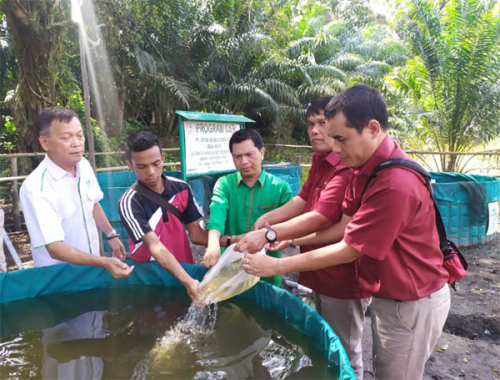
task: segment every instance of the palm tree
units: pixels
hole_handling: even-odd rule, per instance
[[[64,69],[66,56],[63,55],[64,37],[71,22],[69,17],[68,4],[46,0],[33,1],[26,0],[6,1],[0,2],[0,10],[4,12],[16,56],[19,73],[19,77],[14,98],[11,103],[11,110],[18,133],[19,150],[25,152],[39,151],[39,144],[32,124],[38,113],[44,108],[49,105],[57,104],[59,99],[59,83],[66,80],[67,71]]]
[[[436,149],[441,152],[465,152],[496,137],[500,132],[500,46],[498,42],[500,38],[500,6],[497,1],[453,0],[445,3],[435,0],[411,0],[411,16],[401,28],[402,35],[408,40],[415,58],[392,77],[392,82],[400,92],[407,97],[417,119],[415,133],[429,149]],[[457,171],[463,168],[463,156],[452,155],[448,156],[442,155],[440,164],[443,171]]]

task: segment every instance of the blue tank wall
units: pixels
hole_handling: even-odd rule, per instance
[[[120,238],[129,252],[128,233],[121,223],[117,205],[120,198],[127,189],[136,181],[135,173],[127,171],[128,172],[105,172],[96,174],[100,186],[104,194],[104,198],[100,202],[110,222],[115,230],[120,234]],[[263,162],[263,165],[269,173],[281,178],[289,183],[295,196],[300,190],[301,169],[300,165],[293,163]],[[207,214],[213,187],[216,181],[222,175],[217,175],[203,176],[187,180],[197,202],[203,210],[205,215]],[[163,172],[165,175],[177,178],[181,178],[181,172],[174,171]],[[106,251],[110,250],[105,240],[104,247]]]
[[[488,204],[500,201],[500,181],[498,178],[478,175],[470,175],[458,173],[451,173],[431,172],[434,194],[448,237],[460,246],[464,246],[486,242],[489,238],[486,234],[488,227]]]

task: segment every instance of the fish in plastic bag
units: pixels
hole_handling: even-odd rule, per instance
[[[227,248],[219,260],[205,275],[201,283],[202,291],[204,295],[204,303],[207,305],[225,300],[235,296],[251,288],[259,281],[260,277],[255,276],[247,273],[242,269],[242,263],[245,253],[238,252],[234,250],[234,244]],[[262,250],[254,254],[265,254],[265,247]]]

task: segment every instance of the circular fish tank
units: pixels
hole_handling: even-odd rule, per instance
[[[221,379],[245,378],[300,379],[326,378],[331,379],[356,379],[341,343],[328,324],[310,307],[288,292],[263,282],[237,297],[201,311],[193,307],[181,284],[155,262],[137,264],[129,279],[114,280],[109,273],[101,268],[63,264],[49,267],[28,269],[0,274],[0,375],[1,379],[16,378],[67,378],[90,379],[122,378]],[[191,276],[201,280],[207,269],[195,265],[183,264]]]
[[[430,172],[435,199],[442,217],[448,238],[452,240],[459,246],[465,246],[487,242],[496,231],[498,227],[498,203],[500,199],[500,180],[494,177],[456,173]]]

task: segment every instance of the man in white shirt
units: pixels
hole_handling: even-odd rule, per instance
[[[85,137],[78,117],[74,111],[60,107],[48,107],[39,114],[35,123],[41,146],[47,153],[44,159],[23,183],[20,193],[21,203],[31,241],[32,254],[35,267],[54,265],[64,262],[101,267],[108,270],[114,278],[127,278],[134,268],[121,261],[126,255],[124,247],[109,222],[99,202],[104,197],[94,173],[88,161],[83,157]],[[113,252],[113,257],[100,256],[98,232],[97,227],[106,234],[110,246]]]

